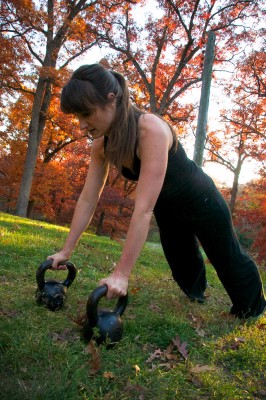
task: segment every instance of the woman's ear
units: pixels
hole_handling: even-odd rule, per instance
[[[116,97],[114,93],[110,93],[107,95],[107,99],[111,101],[112,103],[114,101]]]

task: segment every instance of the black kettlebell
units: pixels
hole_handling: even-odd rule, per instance
[[[36,274],[36,278],[38,286],[36,293],[36,301],[38,305],[43,305],[50,310],[53,311],[57,310],[63,307],[65,301],[67,296],[67,288],[71,285],[75,278],[77,270],[75,266],[72,262],[68,261],[63,262],[58,265],[66,265],[68,272],[68,276],[63,282],[53,279],[45,281],[44,276],[47,269],[51,269],[52,267],[53,260],[47,260],[41,264],[37,270]]]
[[[123,332],[121,317],[128,303],[128,294],[119,298],[116,306],[112,312],[105,309],[97,309],[100,299],[108,293],[108,287],[106,284],[96,288],[91,294],[88,299],[86,309],[87,317],[83,326],[83,337],[86,343],[93,339],[99,345],[105,342],[108,348],[112,347],[121,340]]]

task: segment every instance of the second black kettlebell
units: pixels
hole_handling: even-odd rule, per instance
[[[37,304],[43,305],[50,310],[53,311],[57,310],[63,307],[65,301],[67,296],[67,290],[74,280],[76,275],[77,270],[75,266],[72,262],[68,261],[63,262],[58,265],[66,265],[68,271],[68,275],[66,279],[62,282],[58,280],[52,279],[45,281],[44,275],[47,269],[51,269],[53,260],[49,259],[51,260],[47,260],[40,265],[36,272],[36,279],[38,287],[35,294]]]
[[[121,340],[123,332],[121,317],[125,310],[128,302],[128,294],[119,298],[116,306],[113,311],[111,311],[104,309],[98,309],[98,304],[101,298],[107,294],[108,289],[108,285],[103,285],[96,288],[91,294],[88,299],[86,309],[87,317],[83,326],[83,337],[86,343],[93,339],[99,345],[106,341],[107,347],[112,347]]]

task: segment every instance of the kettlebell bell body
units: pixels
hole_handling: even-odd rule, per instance
[[[102,285],[95,289],[90,296],[87,303],[87,317],[83,326],[83,337],[86,343],[93,339],[99,345],[105,342],[107,347],[112,347],[122,339],[123,331],[123,327],[121,317],[128,303],[128,295],[119,298],[115,309],[111,311],[104,309],[97,309],[100,299],[107,294],[108,289],[107,285]]]
[[[66,279],[62,282],[58,280],[54,279],[45,280],[44,276],[47,269],[51,269],[52,267],[53,260],[47,260],[41,264],[37,270],[36,275],[36,279],[38,287],[36,291],[36,301],[38,305],[44,305],[48,310],[54,311],[62,308],[67,298],[67,290],[74,280],[77,272],[75,265],[70,261],[60,263],[60,265],[66,265],[68,270],[68,275]]]

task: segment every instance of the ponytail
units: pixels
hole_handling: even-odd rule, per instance
[[[143,113],[131,104],[129,96],[129,90],[125,78],[119,73],[113,71],[111,72],[118,82],[121,90],[120,90],[116,100],[116,115],[111,128],[111,133],[108,139],[108,143],[106,149],[106,155],[111,162],[115,165],[120,172],[124,162],[132,171],[133,167],[134,152],[136,147],[138,130],[138,117]]]

